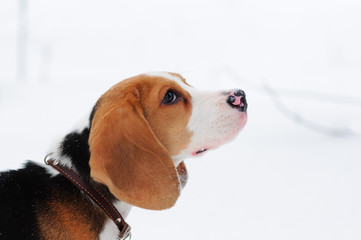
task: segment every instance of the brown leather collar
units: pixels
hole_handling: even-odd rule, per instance
[[[61,174],[69,180],[82,191],[88,195],[106,214],[110,217],[119,229],[120,233],[117,239],[120,240],[124,240],[131,237],[130,227],[125,221],[121,215],[116,209],[112,203],[102,194],[88,185],[74,170],[65,166],[58,164],[58,162],[48,159],[48,156],[44,158],[46,164],[51,166],[55,169]]]

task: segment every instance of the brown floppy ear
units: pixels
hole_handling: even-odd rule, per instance
[[[167,150],[159,141],[153,132],[144,116],[137,94],[129,94],[120,102],[100,104],[96,111],[94,116],[89,139],[90,150],[91,154],[90,161],[91,177],[96,180],[108,186],[111,193],[119,199],[133,205],[148,209],[159,210],[169,208],[174,205],[179,196],[181,188],[178,173]]]

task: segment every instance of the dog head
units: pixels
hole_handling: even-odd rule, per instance
[[[132,205],[149,209],[165,209],[174,205],[187,178],[187,174],[183,159],[188,157],[197,156],[209,149],[214,149],[234,138],[244,126],[247,120],[246,110],[247,106],[244,92],[240,90],[235,90],[215,92],[201,92],[191,87],[180,75],[171,73],[154,73],[141,75],[127,79],[115,85],[100,97],[95,109],[89,139],[91,176],[97,181],[107,185],[114,196]]]

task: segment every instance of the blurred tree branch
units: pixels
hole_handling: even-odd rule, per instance
[[[264,92],[270,97],[274,104],[282,115],[301,126],[316,132],[330,136],[337,137],[361,136],[361,133],[354,130],[348,127],[328,127],[321,123],[308,119],[302,115],[297,113],[293,111],[286,105],[282,99],[282,97],[279,93],[271,84],[264,80],[259,84],[253,82],[248,80],[240,75],[230,67],[225,67],[220,71],[224,74],[228,75],[231,79],[236,80],[242,82],[254,90],[258,92]],[[339,104],[361,107],[361,98],[357,98],[348,96],[343,96],[339,95],[337,96],[333,96],[323,93],[319,93],[310,91],[288,90],[282,90],[282,95],[290,97],[290,96],[311,99],[319,101],[328,102],[336,102]]]

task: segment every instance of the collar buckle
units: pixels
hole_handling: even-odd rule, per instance
[[[131,240],[131,228],[129,225],[125,227],[127,228],[121,233],[120,232],[120,236],[118,236],[117,240]]]

